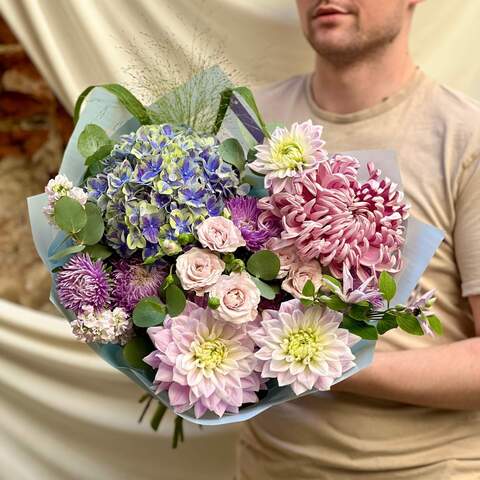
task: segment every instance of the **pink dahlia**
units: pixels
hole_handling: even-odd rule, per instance
[[[361,339],[340,326],[342,315],[320,306],[306,308],[296,299],[282,303],[279,310],[265,310],[262,315],[261,327],[249,333],[260,348],[254,355],[261,361],[261,377],[266,378],[276,378],[280,387],[290,385],[295,394],[299,395],[311,389],[328,390],[336,379],[355,366],[354,356],[349,348]]]
[[[270,138],[262,145],[255,147],[257,152],[256,160],[249,165],[252,170],[265,175],[265,184],[267,188],[274,184],[281,187],[284,183],[285,179],[306,171],[313,170],[322,162],[327,160],[327,153],[323,148],[325,142],[321,138],[323,127],[317,125],[313,125],[311,120],[301,123],[294,123],[290,130],[278,127],[274,130]]]
[[[65,264],[56,276],[56,280],[57,292],[60,300],[64,307],[73,311],[77,315],[83,312],[84,307],[92,307],[95,312],[99,311],[108,305],[111,299],[110,291],[111,281],[110,276],[101,260],[93,261],[87,254],[78,254],[71,257],[69,261]]]
[[[157,370],[155,380],[156,392],[168,391],[169,400],[176,413],[181,413],[193,407],[195,415],[198,419],[207,411],[212,411],[221,417],[226,412],[237,413],[240,406],[246,403],[253,403],[259,401],[256,393],[261,387],[259,374],[254,371],[256,360],[254,353],[254,343],[249,337],[244,326],[236,326],[214,319],[210,309],[203,309],[188,301],[185,311],[173,320],[168,316],[163,326],[151,327],[147,331],[156,349],[143,360]]]
[[[281,219],[283,228],[279,238],[270,240],[273,249],[294,246],[302,260],[318,259],[323,267],[328,267],[334,276],[341,278],[344,264],[357,277],[363,281],[380,271],[397,272],[401,267],[401,248],[404,244],[405,220],[408,216],[408,207],[404,201],[403,194],[389,178],[380,178],[381,173],[372,163],[368,164],[369,179],[362,184],[358,179],[359,162],[354,157],[335,155],[329,161],[320,163],[317,169],[288,179],[283,187],[272,186],[271,195],[260,200],[259,207]]]

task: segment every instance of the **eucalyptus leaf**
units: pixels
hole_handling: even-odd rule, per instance
[[[397,322],[396,315],[392,314],[393,313],[386,312],[380,320],[378,321],[377,326],[378,333],[381,335],[385,334],[389,330],[397,328],[398,326]]]
[[[77,233],[87,224],[87,216],[84,207],[77,201],[65,195],[55,202],[54,207],[54,221],[59,228],[68,233]]]
[[[173,317],[177,316],[181,314],[185,308],[186,304],[186,299],[185,294],[181,288],[174,284],[172,284],[165,290],[166,304],[167,310],[169,315]]]
[[[278,287],[274,286],[272,286],[253,276],[251,276],[252,281],[254,282],[259,290],[262,297],[268,299],[268,300],[272,300],[275,298],[279,291]]]
[[[399,327],[406,332],[410,334],[419,336],[424,335],[424,333],[417,318],[413,314],[402,312],[397,315],[397,322]]]
[[[142,299],[138,302],[133,311],[133,322],[136,326],[146,328],[154,326],[162,325],[166,315],[166,307],[157,296],[150,296]]]
[[[219,148],[219,152],[223,160],[237,168],[240,173],[243,172],[245,165],[246,161],[244,151],[241,145],[237,139],[233,138],[228,138],[221,144]]]
[[[87,245],[85,248],[85,253],[88,253],[90,257],[94,260],[104,260],[112,255],[113,252],[107,247],[101,244],[96,243],[98,244],[92,245]]]
[[[154,348],[150,340],[146,337],[138,336],[129,341],[123,348],[123,356],[126,362],[133,368],[140,369],[145,369],[149,367],[143,360],[146,356],[152,352]]]
[[[90,167],[90,169],[97,168],[103,168],[101,161],[110,154],[112,150],[114,145],[112,143],[108,143],[99,147],[95,152],[86,158],[85,163],[86,166]]]
[[[343,320],[340,327],[345,328],[352,333],[364,339],[369,340],[377,340],[378,336],[377,329],[373,325],[369,325],[364,322],[356,320],[346,315]]]
[[[393,299],[396,293],[396,286],[394,278],[386,271],[382,271],[379,278],[379,289],[386,301],[389,302]]]
[[[77,236],[80,241],[86,245],[94,245],[98,243],[102,238],[104,233],[104,223],[101,212],[97,205],[88,201],[85,206],[85,210],[87,217],[87,221],[85,226],[78,232]]]
[[[247,262],[247,271],[256,277],[267,281],[275,279],[280,269],[280,259],[274,252],[267,250],[261,250],[251,255]]]
[[[77,144],[77,148],[79,152],[83,157],[87,158],[91,156],[101,147],[107,145],[111,143],[110,139],[104,129],[99,126],[95,124],[87,124],[82,131],[79,136]]]
[[[73,245],[71,246],[66,248],[59,251],[50,257],[49,256],[50,260],[58,260],[63,258],[69,255],[83,251],[85,247],[84,245]]]

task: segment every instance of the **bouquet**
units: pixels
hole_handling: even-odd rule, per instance
[[[181,418],[200,424],[213,425],[247,420],[274,405],[317,391],[325,391],[370,363],[377,337],[397,327],[413,335],[441,333],[441,323],[430,309],[434,300],[433,291],[409,300],[409,296],[441,240],[441,232],[410,217],[392,152],[373,151],[327,154],[321,126],[308,121],[287,126],[265,125],[249,88],[228,86],[218,69],[210,69],[147,108],[120,85],[105,85],[83,93],[75,109],[76,127],[65,154],[60,174],[49,182],[43,195],[28,199],[32,228],[39,254],[52,273],[52,301],[71,323],[73,334],[147,391],[143,400],[160,402],[151,424],[156,428],[167,407],[177,414],[175,442],[181,437]]]

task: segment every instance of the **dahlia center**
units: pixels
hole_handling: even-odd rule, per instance
[[[142,268],[135,268],[133,271],[132,279],[132,283],[136,286],[143,286],[150,282],[151,278],[150,274],[146,269]]]
[[[287,361],[294,362],[300,362],[308,365],[317,355],[320,352],[321,348],[319,336],[317,332],[310,328],[304,328],[291,333],[283,340],[282,345]]]
[[[212,340],[206,340],[202,343],[196,346],[194,352],[196,362],[198,367],[206,369],[215,369],[223,363],[228,353],[228,349],[225,343],[220,339],[216,339]]]
[[[296,142],[290,140],[282,143],[278,146],[277,153],[281,164],[286,168],[295,168],[300,164],[304,164],[304,151],[302,147]]]

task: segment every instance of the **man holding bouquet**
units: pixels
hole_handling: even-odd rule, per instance
[[[371,366],[336,386],[331,393],[307,396],[271,409],[254,419],[245,427],[239,446],[238,480],[323,479],[439,479],[472,480],[480,477],[480,289],[480,104],[429,79],[413,62],[408,49],[408,38],[415,7],[422,0],[297,0],[300,18],[305,35],[317,56],[313,75],[294,77],[257,93],[256,98],[267,120],[288,124],[309,119],[324,126],[324,137],[331,153],[364,149],[395,149],[412,215],[441,229],[446,236],[419,284],[419,293],[435,288],[437,299],[433,309],[444,325],[444,335],[439,337],[411,337],[397,329],[386,334],[378,343],[375,359]]]

